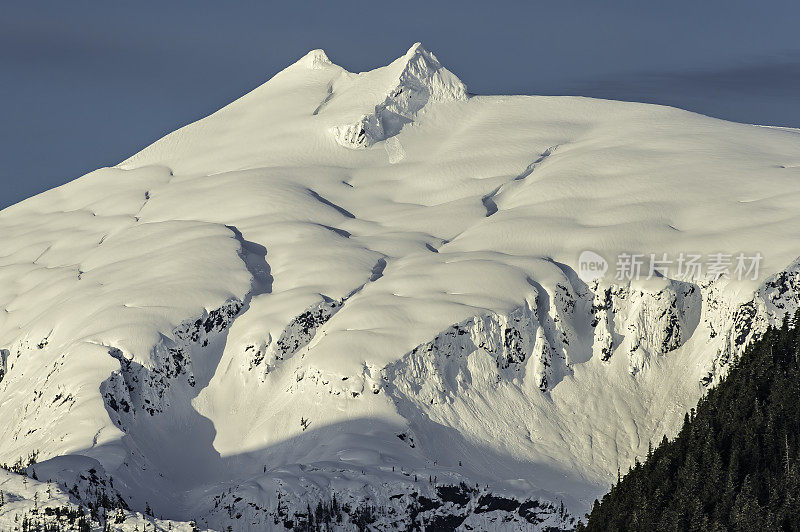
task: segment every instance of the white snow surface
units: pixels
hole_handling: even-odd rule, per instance
[[[55,479],[64,472],[57,461],[83,457],[106,476],[132,508],[142,513],[146,503],[165,518],[245,530],[283,527],[266,516],[279,502],[302,510],[332,496],[386,506],[392,495],[431,492],[438,483],[479,485],[481,492],[548,501],[581,516],[614,479],[665,434],[672,436],[688,409],[723,372],[732,354],[798,304],[800,285],[800,138],[797,131],[731,123],[668,107],[571,97],[469,95],[463,83],[418,43],[386,67],[355,75],[332,63],[321,50],[313,51],[256,89],[215,113],[168,135],[114,168],[103,168],[0,212],[0,462],[10,463],[36,449]],[[574,273],[582,250],[594,250],[611,260],[619,253],[762,253],[764,260],[757,280],[689,282],[666,279],[585,284]],[[488,513],[472,512],[465,523],[489,529]]]
[[[58,515],[55,510],[78,512],[82,512],[93,532],[105,532],[99,521],[92,521],[89,512],[68,492],[68,488],[56,481],[44,481],[36,480],[4,470],[0,470],[0,492],[2,496],[0,507],[0,531],[16,531],[21,529],[24,520],[28,521],[31,530],[39,530],[46,526],[60,526],[67,530],[78,530],[74,522],[70,523],[68,517]],[[138,532],[144,530],[186,532],[192,532],[192,528],[188,522],[164,520],[137,512],[121,509],[111,513],[108,530],[115,532]]]

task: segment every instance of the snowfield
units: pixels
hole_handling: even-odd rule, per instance
[[[206,118],[177,130],[127,160],[0,211],[0,462],[10,463],[38,451],[38,462],[25,470],[59,487],[58,504],[88,505],[100,490],[126,505],[130,523],[222,530],[304,529],[310,522],[333,529],[405,529],[411,521],[435,530],[511,530],[570,529],[608,485],[665,435],[672,436],[689,408],[723,373],[735,353],[800,302],[800,136],[796,130],[731,123],[668,107],[571,97],[475,96],[420,43],[386,67],[355,75],[332,63],[321,50],[314,50],[255,90]],[[614,279],[614,258],[623,253],[763,254],[756,280]],[[46,485],[3,472],[0,489],[14,494],[14,503],[0,507],[0,528],[41,501]],[[583,250],[594,250],[613,264],[605,279],[587,284],[575,273]]]

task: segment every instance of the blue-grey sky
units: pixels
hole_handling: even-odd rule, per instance
[[[570,94],[668,104],[734,121],[800,127],[800,3],[795,0],[591,1],[443,1],[439,0],[291,2],[186,0],[121,2],[79,0],[11,1],[0,7],[0,208],[75,178],[100,166],[114,165],[170,131],[210,113],[257,86],[312,48],[324,48],[333,61],[354,72],[380,66],[403,54],[414,41],[421,41],[467,84],[471,92],[482,94]]]

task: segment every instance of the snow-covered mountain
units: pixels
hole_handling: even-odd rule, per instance
[[[38,452],[28,473],[61,485],[64,500],[88,505],[101,491],[127,508],[133,523],[153,515],[213,529],[260,530],[295,528],[331,520],[337,528],[404,528],[413,521],[430,529],[516,530],[569,529],[616,477],[665,434],[671,436],[687,411],[749,341],[798,306],[800,286],[800,136],[797,131],[731,123],[661,106],[570,97],[476,96],[429,51],[418,44],[386,67],[355,75],[332,63],[321,50],[314,50],[255,90],[203,120],[181,128],[125,161],[0,211],[0,462],[12,463]],[[580,280],[577,257],[589,249],[612,261],[622,253],[761,254],[764,262],[749,280],[654,278]],[[4,477],[18,504],[0,507],[0,523],[9,523],[31,489]]]

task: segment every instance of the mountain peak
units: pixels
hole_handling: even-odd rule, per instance
[[[366,73],[367,77],[379,72],[389,74],[389,81],[383,100],[374,102],[373,112],[364,115],[354,123],[334,127],[334,134],[338,143],[349,148],[366,148],[376,143],[398,134],[405,124],[413,122],[419,112],[430,103],[463,100],[468,98],[466,87],[457,76],[442,66],[434,54],[426,49],[420,42],[415,42],[406,53],[385,68]]]
[[[324,50],[320,49],[315,49],[310,51],[295,63],[310,69],[321,69],[333,65],[333,64],[327,56]]]
[[[444,68],[434,53],[430,51],[420,42],[415,42],[404,55],[397,61],[402,61],[407,64],[411,64],[417,62],[423,62],[430,67],[434,69]]]
[[[435,59],[434,54],[427,50],[421,42],[415,42],[408,50],[405,55],[406,58],[411,58],[415,56],[422,55],[431,56]]]
[[[397,88],[414,85],[424,86],[435,100],[466,99],[466,87],[457,76],[445,68],[434,54],[424,47],[423,43],[415,42],[403,56],[392,63],[389,67],[398,66],[402,67],[397,77]]]

